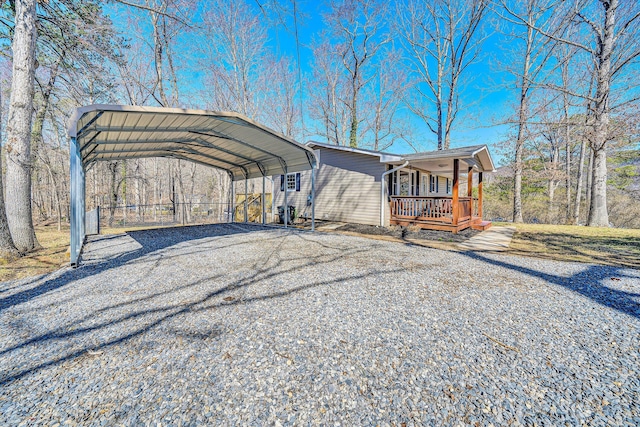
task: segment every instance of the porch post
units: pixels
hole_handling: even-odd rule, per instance
[[[468,192],[467,196],[471,198],[472,197],[473,169],[474,168],[470,167],[468,169],[468,175],[467,194]]]
[[[453,159],[453,174],[452,203],[452,223],[455,227],[458,223],[459,217],[459,159]]]
[[[315,197],[315,173],[317,168],[317,164],[315,162],[312,166],[311,173],[311,197],[312,219],[312,225],[311,230],[315,232],[315,202],[316,204]]]
[[[478,183],[478,215],[481,219],[482,218],[483,214],[483,173],[479,171],[478,178],[479,182]]]

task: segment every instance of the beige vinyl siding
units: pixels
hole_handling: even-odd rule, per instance
[[[375,225],[380,225],[380,178],[386,169],[377,156],[320,148],[319,165],[316,177],[316,207],[315,211],[316,219]],[[288,192],[288,204],[296,206],[299,215],[311,216],[311,207],[307,205],[307,198],[311,191],[310,171],[301,172],[300,192]],[[284,205],[284,196],[280,188],[280,177],[276,176],[274,184],[276,206]]]

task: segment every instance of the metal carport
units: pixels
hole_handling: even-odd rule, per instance
[[[312,169],[312,231],[315,227],[315,175],[316,161],[313,150],[262,125],[238,113],[171,108],[118,105],[90,105],[76,109],[69,122],[68,133],[70,140],[70,181],[71,265],[77,265],[85,236],[85,176],[87,168],[92,162],[157,157],[176,158],[224,170],[228,173],[232,182],[262,177],[264,190],[265,177]],[[265,218],[264,200],[263,196],[263,223]]]

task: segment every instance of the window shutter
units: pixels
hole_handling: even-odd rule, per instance
[[[285,189],[285,175],[281,175],[280,178],[280,191],[284,191]]]
[[[295,177],[296,183],[296,191],[299,192],[300,190],[300,182],[301,174],[298,172]]]
[[[416,175],[415,181],[416,179],[415,190],[415,195],[418,196],[420,195],[420,183],[421,185],[420,176],[420,172],[418,171],[416,171],[415,177]]]

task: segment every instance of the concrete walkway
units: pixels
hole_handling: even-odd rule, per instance
[[[493,252],[498,251],[504,251],[508,250],[511,240],[516,228],[512,226],[494,226],[489,229],[484,231],[464,242],[457,245],[459,249],[467,251],[489,251]]]

